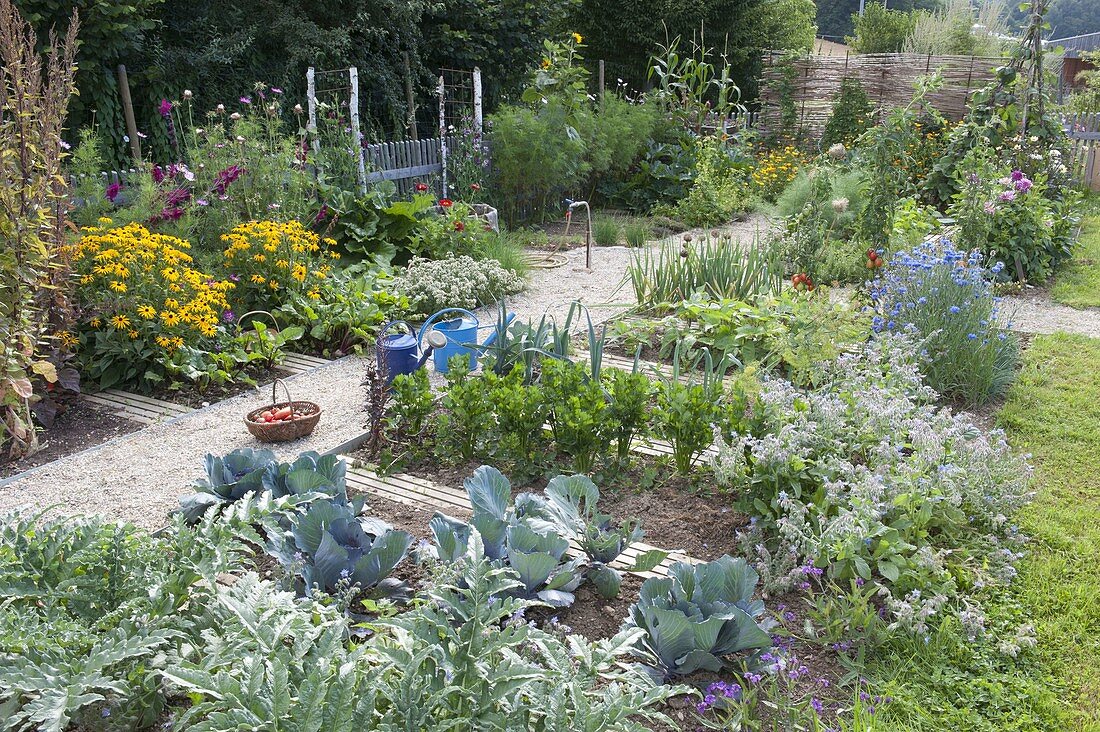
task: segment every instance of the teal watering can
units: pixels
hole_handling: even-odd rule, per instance
[[[434,345],[433,352],[434,366],[437,373],[447,374],[449,360],[456,356],[468,357],[470,371],[477,368],[477,349],[486,347],[492,344],[496,337],[495,331],[479,347],[477,332],[479,328],[479,321],[473,313],[461,308],[445,308],[430,316],[420,330],[417,342],[422,343],[426,336],[430,346]],[[458,312],[458,318],[436,322],[441,315]],[[506,324],[514,320],[515,314],[508,314]]]

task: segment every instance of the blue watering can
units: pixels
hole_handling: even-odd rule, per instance
[[[404,321],[391,321],[384,326],[379,334],[376,350],[376,357],[379,368],[384,375],[387,384],[391,383],[397,375],[413,373],[424,365],[428,357],[435,348],[448,346],[447,337],[442,333],[428,333],[429,348],[418,356],[420,338],[417,337],[415,329]],[[389,332],[394,328],[399,326],[409,332]]]
[[[476,316],[470,311],[460,308],[446,308],[431,315],[421,328],[417,341],[419,345],[426,337],[434,353],[434,366],[437,373],[447,374],[449,360],[456,356],[468,356],[470,371],[477,368],[477,348],[491,345],[496,337],[496,332],[492,333],[480,347],[477,334],[479,322]],[[436,322],[439,317],[451,313],[458,313],[461,317]],[[510,323],[516,315],[508,314],[506,324]]]

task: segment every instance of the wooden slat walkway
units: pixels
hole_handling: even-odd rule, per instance
[[[191,407],[117,389],[111,389],[101,392],[84,396],[88,401],[107,408],[115,415],[146,425],[159,423],[195,411]],[[287,352],[283,363],[278,368],[292,375],[298,375],[332,362],[328,360],[306,355]]]
[[[331,361],[321,358],[289,352],[284,354],[284,362],[277,367],[294,375],[295,375],[329,364]]]
[[[114,389],[110,389],[83,397],[88,401],[106,407],[118,416],[146,425],[159,423],[195,411],[190,407]]]
[[[457,509],[467,512],[471,511],[471,505],[465,490],[436,484],[429,480],[405,474],[381,475],[362,467],[350,467],[347,472],[347,482],[349,486],[384,499],[427,510],[447,512]],[[641,542],[636,542],[627,548],[612,565],[624,571],[633,565],[639,555],[658,548]],[[667,575],[668,567],[676,561],[697,562],[683,553],[673,551],[661,564],[652,571],[631,573],[644,578]],[[571,554],[576,556],[581,554],[580,546],[571,543]]]

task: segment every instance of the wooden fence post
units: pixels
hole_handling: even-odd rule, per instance
[[[365,193],[367,185],[364,145],[360,125],[359,100],[359,87],[357,67],[353,66],[349,68],[350,96],[349,109],[353,136],[355,141],[358,165],[358,180],[361,190]]]
[[[483,97],[482,78],[480,68],[475,66],[473,70],[472,80],[473,82],[473,121],[474,131],[479,135],[483,135]]]
[[[307,70],[307,88],[308,122],[307,131],[313,136],[312,145],[315,155],[320,153],[320,142],[317,135],[317,107],[315,77],[315,69],[311,65]]]
[[[129,88],[126,68],[124,64],[120,64],[117,68],[118,81],[124,116],[132,154],[136,163],[140,164],[142,160],[141,147]]]
[[[605,93],[605,61],[601,58],[598,63],[598,97],[601,107],[603,105]]]

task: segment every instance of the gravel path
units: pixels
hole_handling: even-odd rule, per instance
[[[1100,308],[1076,309],[1052,302],[1047,290],[1037,289],[1018,295],[1004,296],[999,309],[1009,321],[1012,330],[1022,333],[1041,334],[1049,334],[1059,332],[1078,334],[1100,339]],[[855,288],[848,286],[831,288],[830,297],[835,301],[849,300],[854,296]]]
[[[55,513],[105,516],[109,519],[124,520],[149,529],[157,529],[167,523],[167,513],[178,506],[178,498],[188,493],[187,484],[204,473],[203,460],[207,453],[223,454],[239,447],[264,447],[248,433],[242,418],[250,410],[269,403],[270,394],[252,391],[165,423],[154,425],[30,471],[21,478],[0,487],[0,511],[22,506],[41,508],[56,505]],[[334,448],[363,432],[363,360],[352,355],[326,366],[286,379],[293,398],[317,402],[325,410],[313,435],[295,442],[266,445],[282,459],[290,459],[307,450],[322,452]]]
[[[1100,308],[1091,308],[1077,309],[1052,302],[1046,290],[1038,290],[1032,293],[1005,297],[1002,302],[1003,311],[1011,318],[1012,329],[1027,333],[1048,334],[1058,332],[1075,333],[1100,339]]]
[[[579,300],[586,305],[594,322],[600,322],[617,315],[636,304],[633,292],[626,278],[634,250],[622,246],[602,247],[592,246],[592,271],[585,271],[585,247],[558,252],[568,258],[567,263],[559,267],[547,269],[532,268],[526,291],[507,300],[508,311],[516,314],[519,319],[536,324],[545,312],[552,315],[558,323],[563,323],[573,302]],[[731,234],[744,243],[751,243],[755,235],[765,233],[769,227],[769,218],[760,214],[755,214],[740,222],[735,222],[719,228],[721,232]],[[482,326],[496,322],[498,311],[495,306],[478,309],[476,313]],[[587,327],[587,322],[582,318],[578,328]],[[649,243],[650,248],[659,247],[659,241]],[[696,230],[691,233],[698,237],[703,232]]]

